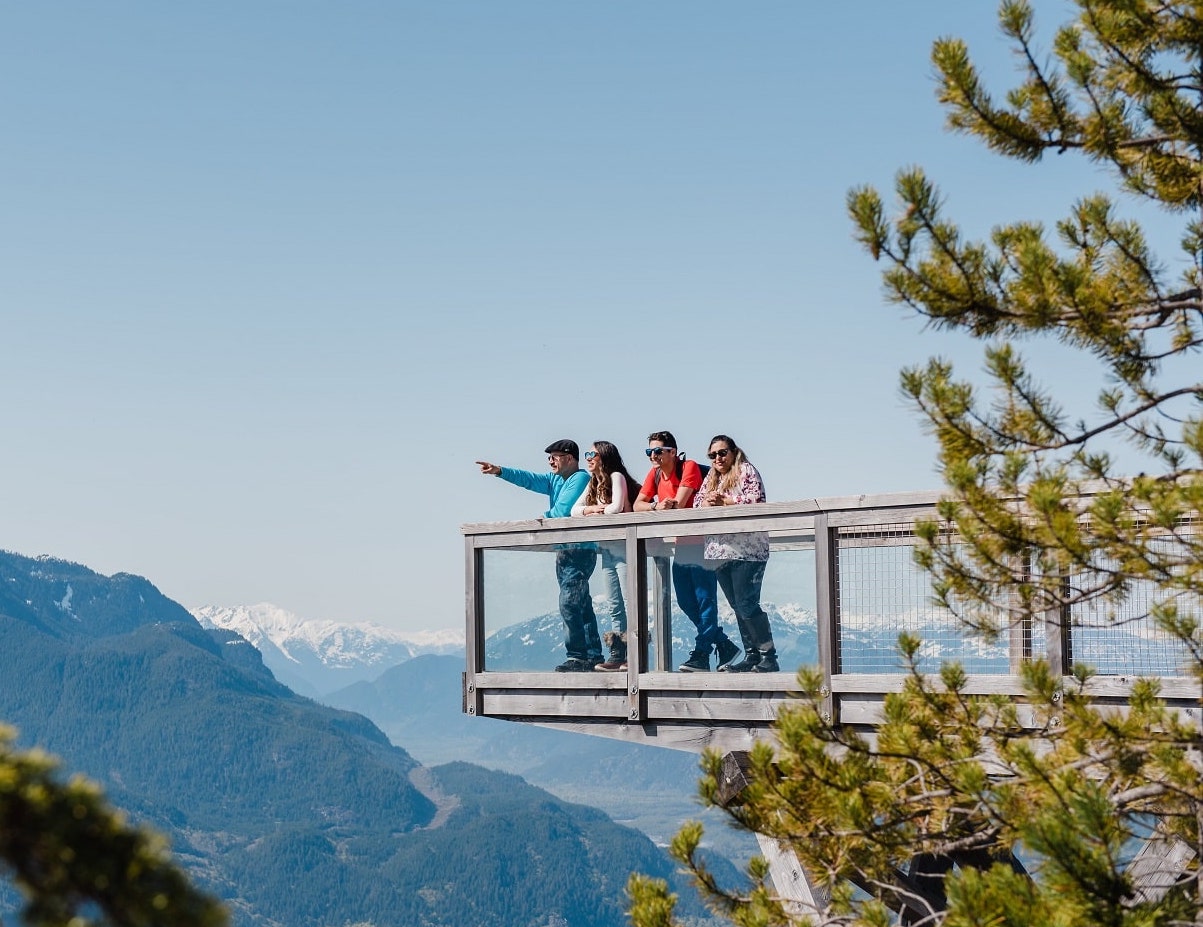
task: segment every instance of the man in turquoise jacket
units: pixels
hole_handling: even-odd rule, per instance
[[[554,668],[558,672],[590,671],[603,660],[599,633],[589,588],[589,579],[596,567],[597,551],[592,546],[572,545],[556,552],[556,570],[559,587],[559,607],[565,630],[566,661]],[[540,473],[501,466],[485,461],[476,461],[483,474],[495,475],[510,483],[548,496],[550,507],[542,517],[549,518],[570,517],[572,507],[588,485],[590,475],[578,466],[579,446],[571,439],[561,439],[546,447],[551,473]]]

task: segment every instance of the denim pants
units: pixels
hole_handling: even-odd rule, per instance
[[[694,650],[709,654],[712,648],[725,637],[719,626],[718,613],[717,582],[714,572],[698,564],[681,563],[675,558],[671,567],[672,582],[678,606],[694,624],[697,630]]]
[[[735,613],[745,651],[749,649],[766,649],[774,645],[768,618],[760,603],[762,584],[767,561],[732,560],[724,562],[716,571],[717,580],[725,597]]]
[[[598,628],[589,587],[589,579],[595,569],[597,558],[597,550],[590,548],[570,548],[556,552],[556,572],[559,585],[559,607],[565,630],[565,645],[568,658],[602,660],[602,654]]]
[[[625,569],[625,558],[620,554],[612,552],[609,545],[602,543],[601,548],[601,567],[603,584],[608,598],[607,613],[610,620],[610,629],[616,634],[625,634],[627,627],[627,616],[618,567],[621,563]]]

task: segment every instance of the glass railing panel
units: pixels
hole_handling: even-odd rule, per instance
[[[645,546],[647,584],[648,646],[646,668],[650,671],[670,671],[686,659],[690,648],[686,644],[686,637],[692,643],[693,625],[677,608],[672,590],[671,565],[675,550],[675,538],[648,539]],[[684,627],[690,628],[686,636],[681,636]],[[661,643],[666,639],[671,642],[666,646]]]
[[[596,545],[598,556],[596,568],[590,580],[591,600],[600,638],[605,670],[618,667],[625,661],[628,642],[628,625],[634,623],[633,608],[629,607],[631,592],[627,576],[626,540],[598,541]]]
[[[815,555],[812,535],[770,532],[770,555],[764,575],[761,603],[769,619],[781,671],[795,673],[801,666],[815,666],[819,663]],[[734,614],[730,617],[734,626]]]
[[[678,671],[698,648],[698,619],[705,621],[706,610],[717,609],[718,627],[741,651],[735,662],[741,661],[748,645],[759,645],[758,611],[767,621],[768,630],[777,651],[781,671],[792,673],[801,665],[817,663],[817,639],[813,537],[757,531],[730,531],[721,536],[701,535],[649,540],[647,544],[649,639],[649,667],[654,671]],[[768,559],[707,559],[706,553],[758,552],[762,545]],[[742,628],[731,599],[741,600],[741,609],[749,618]],[[712,672],[718,665],[718,657],[712,646],[708,650],[706,664]],[[667,634],[657,633],[659,624],[665,623]]]
[[[598,558],[597,543],[541,545],[507,549],[489,549],[482,552],[484,629],[485,633],[484,669],[493,672],[551,671],[566,659],[564,622],[561,617],[561,599],[565,597],[570,607],[593,608]],[[559,577],[568,577],[562,589]]]

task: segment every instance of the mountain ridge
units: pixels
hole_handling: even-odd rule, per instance
[[[464,646],[463,632],[450,630],[400,631],[372,622],[345,622],[303,618],[270,602],[251,605],[218,606],[208,605],[190,609],[190,614],[206,628],[220,628],[238,633],[260,651],[266,664],[279,679],[295,691],[311,696],[319,696],[357,682],[370,680],[392,666],[426,653],[442,654],[463,652]]]

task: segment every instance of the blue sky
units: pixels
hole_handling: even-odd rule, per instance
[[[883,303],[878,269],[852,240],[844,194],[864,182],[888,191],[898,168],[920,163],[941,186],[952,214],[975,236],[1004,220],[1061,217],[1075,197],[1111,184],[1071,156],[1028,167],[1001,161],[971,140],[944,133],[927,54],[937,35],[962,35],[1000,92],[1014,71],[989,3],[574,2],[528,1],[129,3],[8,4],[0,14],[1,279],[7,448],[0,463],[0,547],[144,575],[185,606],[274,603],[308,618],[374,621],[410,630],[462,626],[462,523],[525,518],[543,510],[538,497],[478,474],[475,458],[541,470],[550,439],[613,440],[641,474],[646,433],[667,427],[694,457],[718,431],[734,435],[762,470],[772,500],[938,487],[932,443],[897,393],[898,369],[940,353],[971,374],[981,351]],[[1089,366],[1045,352],[1057,388],[1093,396]],[[1039,6],[1046,40],[1066,7]]]

